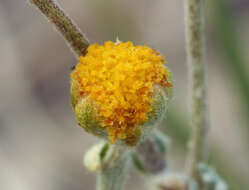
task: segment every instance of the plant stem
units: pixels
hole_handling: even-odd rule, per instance
[[[30,3],[35,5],[51,23],[53,23],[57,30],[64,38],[67,43],[75,55],[76,57],[84,55],[86,53],[89,42],[80,30],[76,25],[65,13],[56,2],[55,0],[29,0]]]
[[[107,151],[113,151],[109,154],[108,158],[104,158],[102,161],[100,170],[97,177],[97,190],[122,190],[124,186],[126,175],[127,177],[127,170],[129,165],[130,155],[130,154],[127,148],[125,147],[120,146],[116,145],[111,145],[111,149]]]
[[[185,0],[185,16],[186,38],[187,59],[189,70],[190,90],[192,98],[191,107],[191,124],[192,130],[190,139],[188,159],[187,158],[186,168],[187,174],[196,180],[201,188],[202,184],[200,175],[199,170],[199,163],[205,160],[206,140],[208,125],[207,117],[208,113],[206,102],[206,83],[205,78],[204,55],[204,0]]]

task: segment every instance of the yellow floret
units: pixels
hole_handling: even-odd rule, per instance
[[[86,55],[79,58],[77,66],[72,72],[71,76],[73,80],[77,81],[80,96],[89,97],[96,103],[99,117],[101,121],[101,125],[108,133],[110,141],[114,143],[116,139],[126,139],[135,131],[137,131],[137,126],[147,121],[148,117],[148,113],[152,111],[151,105],[152,101],[152,91],[153,85],[160,85],[164,87],[170,87],[173,85],[168,81],[169,73],[167,69],[163,64],[165,64],[164,57],[155,51],[146,46],[134,46],[132,42],[121,42],[117,44],[109,41],[102,45],[94,44],[89,47]]]

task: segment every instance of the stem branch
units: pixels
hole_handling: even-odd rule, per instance
[[[36,6],[51,23],[55,26],[57,30],[64,38],[75,55],[77,57],[85,54],[87,50],[89,43],[87,39],[76,25],[65,13],[56,2],[55,0],[29,0],[30,3]]]
[[[187,174],[195,179],[198,183],[201,189],[202,185],[199,169],[199,163],[205,160],[206,143],[206,139],[208,126],[207,118],[208,112],[206,102],[206,83],[205,78],[204,55],[204,0],[185,0],[185,16],[186,38],[187,59],[189,70],[190,89],[192,98],[191,105],[191,124],[192,130],[189,147],[189,152],[186,167]]]
[[[107,159],[102,159],[105,161],[102,161],[101,168],[98,174],[97,183],[97,190],[123,190],[124,185],[126,176],[127,176],[127,171],[129,163],[130,154],[127,148],[125,147],[118,146],[114,145],[111,145],[111,149],[107,151],[111,151],[110,156],[109,155]]]

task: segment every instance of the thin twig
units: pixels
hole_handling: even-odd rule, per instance
[[[192,98],[191,107],[191,124],[192,130],[190,142],[189,147],[189,152],[186,167],[187,174],[194,178],[198,183],[201,189],[202,185],[199,169],[199,163],[205,160],[206,144],[206,140],[208,125],[207,118],[208,112],[206,102],[206,83],[205,78],[204,55],[204,0],[185,0],[185,16],[186,38],[187,59],[188,63],[189,70],[190,90]]]
[[[87,50],[89,43],[87,39],[76,25],[65,13],[56,2],[55,0],[29,0],[30,3],[35,5],[51,23],[53,23],[57,30],[64,38],[68,44],[75,55],[77,57],[85,54]]]

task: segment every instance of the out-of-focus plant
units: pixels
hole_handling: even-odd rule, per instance
[[[171,109],[167,112],[167,119],[164,120],[162,127],[162,132],[166,133],[168,135],[173,139],[174,139],[172,143],[174,143],[174,148],[178,149],[186,153],[186,145],[190,134],[189,125],[187,121],[187,117],[183,114],[177,106],[173,107],[171,105]],[[226,160],[222,154],[222,150],[218,149],[214,144],[211,144],[208,159],[208,163],[213,166],[214,166],[216,170],[226,181],[229,186],[229,190],[246,189],[246,186],[247,188],[246,182],[243,181],[240,176],[235,175],[233,172],[235,165],[230,161]]]
[[[222,0],[212,0],[212,4],[214,8],[214,15],[213,19],[215,26],[215,31],[217,34],[217,41],[220,46],[221,52],[223,53],[225,60],[224,64],[229,68],[234,78],[242,96],[245,107],[246,115],[247,116],[249,112],[249,80],[247,71],[245,67],[245,58],[242,52],[243,52],[238,39],[238,32],[234,18],[233,12],[226,1]],[[249,125],[247,125],[248,129],[249,131]]]
[[[135,46],[130,42],[107,42],[102,45],[95,44],[91,45],[71,19],[67,16],[54,0],[30,0],[51,22],[67,42],[78,59],[78,64],[72,69],[71,78],[71,102],[78,124],[90,133],[104,139],[104,142],[96,145],[87,152],[84,162],[87,168],[91,170],[98,170],[97,190],[119,190],[123,189],[128,167],[131,159],[138,170],[149,178],[154,189],[195,190],[226,190],[226,186],[216,173],[206,163],[205,146],[208,125],[207,114],[204,57],[204,22],[203,0],[186,0],[185,12],[187,48],[190,82],[190,89],[192,97],[191,116],[191,123],[192,127],[188,160],[186,164],[186,173],[177,174],[166,170],[166,160],[165,155],[168,146],[167,139],[163,134],[158,133],[155,129],[161,122],[171,96],[172,87],[171,74],[164,64],[164,58],[157,52],[146,46]]]
[[[223,63],[225,67],[230,69],[231,77],[234,77],[236,83],[239,88],[245,103],[244,105],[247,111],[244,113],[248,114],[249,103],[248,99],[249,95],[249,81],[247,77],[246,69],[244,69],[245,63],[244,55],[242,55],[241,47],[240,43],[238,39],[238,31],[236,28],[235,15],[232,14],[233,12],[229,6],[229,3],[222,0],[214,0],[209,2],[210,8],[213,12],[212,16],[212,20],[214,25],[215,34],[217,34],[216,39],[217,44],[219,44],[220,49],[226,59]],[[227,182],[230,190],[245,189],[248,187],[248,182],[243,180],[239,175],[234,174],[234,169],[236,166],[230,159],[230,161],[222,155],[223,151],[219,149],[213,144],[211,144],[208,162],[212,165],[214,165],[216,169]],[[182,113],[178,106],[169,110],[167,114],[167,118],[164,122],[165,129],[163,129],[170,137],[174,139],[175,143],[181,150],[186,151],[186,146],[187,140],[189,136],[190,131],[187,122],[187,117]]]

